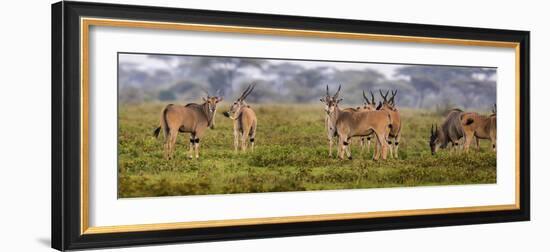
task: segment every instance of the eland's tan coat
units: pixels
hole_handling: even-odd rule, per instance
[[[160,120],[160,126],[155,130],[154,134],[157,138],[161,130],[163,130],[164,136],[164,142],[165,158],[169,159],[173,159],[178,132],[185,133],[190,133],[190,138],[189,157],[192,158],[194,153],[195,158],[199,158],[199,143],[208,128],[212,128],[214,125],[214,116],[216,112],[216,105],[224,99],[220,97],[207,95],[203,100],[202,104],[191,103],[184,105],[169,104],[161,111]]]

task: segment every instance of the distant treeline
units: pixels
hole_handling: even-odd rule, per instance
[[[363,70],[343,69],[332,67],[329,61],[325,66],[307,67],[294,61],[215,57],[167,56],[151,55],[148,57],[172,62],[170,69],[144,69],[137,63],[119,62],[119,103],[140,103],[150,101],[162,101],[197,102],[207,89],[212,95],[217,91],[228,99],[236,97],[245,86],[251,83],[257,83],[255,90],[247,99],[251,103],[308,103],[319,102],[319,98],[325,94],[327,83],[334,91],[340,83],[345,104],[362,104],[362,90],[375,92],[376,100],[379,100],[378,90],[397,89],[399,92],[396,98],[397,104],[402,107],[419,108],[451,107],[456,106],[466,109],[489,109],[496,101],[496,68],[403,65],[397,68],[391,79],[375,69],[375,65],[366,64]]]

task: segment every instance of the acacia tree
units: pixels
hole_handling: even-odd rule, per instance
[[[427,107],[435,104],[426,104],[426,97],[431,95],[436,98],[435,102],[444,103],[453,100],[453,103],[460,103],[462,107],[479,107],[494,103],[496,98],[495,87],[496,83],[493,78],[497,70],[490,68],[467,67],[429,66],[408,66],[396,69],[396,76],[400,76],[408,79],[411,85],[415,89],[418,98],[417,107]]]
[[[265,60],[244,58],[208,57],[199,57],[192,61],[191,67],[208,71],[207,78],[206,80],[209,84],[210,90],[218,90],[223,93],[233,93],[234,83],[237,78],[241,76],[246,69],[262,69]]]
[[[424,100],[427,94],[428,95],[434,93],[439,93],[440,90],[439,87],[434,81],[427,77],[411,77],[410,82],[417,92],[419,99],[418,97],[417,106],[419,108],[423,108],[424,106]]]

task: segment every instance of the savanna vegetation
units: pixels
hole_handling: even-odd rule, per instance
[[[403,126],[398,159],[372,161],[372,150],[360,152],[359,139],[353,139],[351,147],[354,160],[342,160],[328,157],[328,143],[324,127],[324,114],[322,104],[300,105],[252,105],[258,116],[258,126],[255,152],[234,152],[231,120],[222,116],[221,112],[227,110],[227,103],[218,106],[215,129],[209,129],[201,142],[200,159],[188,159],[189,134],[178,136],[175,159],[167,160],[163,158],[162,135],[159,139],[153,138],[153,131],[158,125],[160,112],[166,103],[158,102],[134,104],[119,104],[118,154],[118,196],[126,197],[214,194],[344,189],[471,184],[496,183],[496,156],[489,148],[489,141],[481,140],[481,150],[468,153],[451,153],[445,149],[432,156],[428,144],[431,124],[442,120],[443,114],[436,111],[401,109]]]

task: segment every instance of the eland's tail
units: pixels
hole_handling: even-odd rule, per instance
[[[164,129],[164,135],[165,137],[168,135],[170,130],[167,123],[166,114],[167,112],[169,107],[173,105],[174,104],[169,104],[163,109],[161,118],[160,119],[160,126],[155,129],[153,134],[157,139],[160,133],[161,129]]]
[[[155,138],[158,138],[159,135],[161,130],[161,126],[157,127],[154,131],[154,133],[153,133]]]
[[[460,116],[460,120],[465,126],[473,124],[475,121],[471,113],[465,113],[467,114],[463,114]],[[467,117],[466,119],[463,117]]]

